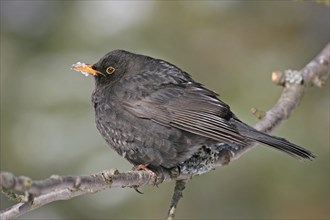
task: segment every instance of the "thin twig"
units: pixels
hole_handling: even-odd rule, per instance
[[[185,186],[188,182],[190,180],[177,180],[175,186],[174,192],[172,198],[170,207],[168,212],[168,216],[167,220],[173,220],[174,218],[176,209],[179,201],[183,196],[183,192],[185,188]]]

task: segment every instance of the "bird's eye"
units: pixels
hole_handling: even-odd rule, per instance
[[[107,68],[106,69],[106,73],[110,74],[109,75],[114,73],[116,69],[114,67],[110,66]]]

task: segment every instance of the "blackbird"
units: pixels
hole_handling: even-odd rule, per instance
[[[209,171],[214,165],[224,152],[234,152],[256,142],[275,148],[299,159],[311,159],[315,157],[312,152],[279,137],[272,136],[266,133],[258,131],[237,118],[228,105],[218,98],[218,94],[206,88],[200,83],[193,80],[190,75],[172,64],[163,60],[137,54],[122,50],[115,50],[108,53],[94,64],[75,63],[73,69],[87,75],[93,75],[95,79],[95,89],[92,96],[92,100],[95,110],[96,125],[106,142],[120,155],[136,166],[143,165],[151,170],[159,168],[166,169],[178,168],[181,174],[199,174]]]

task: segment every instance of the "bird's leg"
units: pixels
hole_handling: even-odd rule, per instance
[[[151,171],[152,172],[148,167],[149,164],[137,164],[139,165],[135,165],[132,169],[132,171],[149,171],[147,172]]]

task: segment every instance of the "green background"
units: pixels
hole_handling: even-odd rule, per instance
[[[66,175],[77,175],[88,174],[110,168],[117,168],[122,171],[129,170],[132,166],[107,146],[95,128],[93,108],[90,99],[94,84],[93,79],[70,70],[71,65],[78,61],[92,64],[109,51],[119,48],[167,60],[188,72],[197,80],[219,93],[223,99],[241,119],[253,125],[258,121],[250,112],[251,107],[267,110],[275,103],[282,90],[271,83],[270,75],[273,70],[301,69],[329,42],[329,7],[319,3],[296,1],[113,1],[1,1],[1,169],[36,179],[43,179],[53,174]],[[230,165],[195,178],[187,186],[177,212],[177,217],[187,219],[329,219],[329,82],[323,89],[313,88],[308,90],[303,100],[290,118],[279,126],[275,133],[311,150],[319,156],[312,162],[299,162],[282,153],[260,145]],[[174,183],[164,183],[158,187],[142,186],[143,196],[130,189],[112,189],[50,204],[24,215],[19,219],[164,219],[169,205]],[[13,204],[1,195],[1,209]]]

